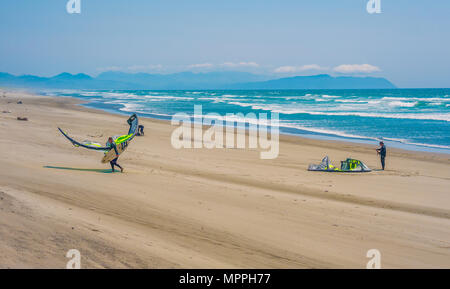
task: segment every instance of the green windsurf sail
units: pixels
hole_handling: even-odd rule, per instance
[[[371,170],[367,165],[362,162],[362,161],[351,158],[347,158],[345,161],[341,161],[341,165],[340,168],[333,165],[329,159],[328,156],[327,156],[322,159],[322,162],[319,164],[310,164],[308,168],[309,171],[314,171],[337,172],[370,172]]]
[[[138,118],[136,114],[133,114],[126,122],[130,125],[129,130],[127,134],[114,137],[114,142],[117,144],[128,142],[132,140],[136,134],[138,130]],[[58,130],[76,147],[81,147],[93,150],[101,151],[105,152],[110,150],[111,148],[107,146],[102,146],[101,144],[87,140],[81,142],[76,140],[72,138],[64,131],[58,127]]]

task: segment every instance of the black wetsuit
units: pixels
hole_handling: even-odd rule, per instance
[[[115,152],[117,157],[111,161],[110,162],[111,167],[113,172],[115,171],[114,166],[116,166],[120,168],[122,170],[123,170],[121,166],[118,164],[117,163],[118,157],[118,153],[116,145],[113,141],[112,143],[109,143],[108,146],[112,148],[110,149],[114,149]]]
[[[378,149],[378,151],[380,155],[381,162],[382,168],[384,171],[385,165],[386,150],[386,146],[384,145]]]
[[[139,125],[138,128],[138,134],[136,135],[140,136],[144,136],[144,127],[143,125]]]

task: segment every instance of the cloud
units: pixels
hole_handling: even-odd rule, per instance
[[[294,66],[283,66],[276,68],[274,71],[274,72],[279,73],[291,73],[296,72],[296,67]]]
[[[371,73],[381,71],[379,67],[368,64],[345,64],[334,67],[333,69],[335,72],[344,73]]]
[[[320,65],[314,64],[308,64],[310,65],[296,66],[283,66],[279,67],[274,70],[275,73],[292,73],[305,71],[310,70],[326,70],[329,68],[318,66]]]
[[[259,64],[258,64],[254,62],[239,62],[235,63],[231,62],[226,62],[222,64],[222,66],[229,67],[259,67]]]
[[[214,66],[214,64],[208,63],[203,63],[199,64],[193,64],[188,66],[188,68],[210,68]]]

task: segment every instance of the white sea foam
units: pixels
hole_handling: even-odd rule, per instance
[[[235,95],[225,94],[223,95],[222,96],[222,97],[227,98],[246,98],[251,96],[245,95]]]
[[[450,149],[450,146],[418,143],[407,141],[409,140],[394,138],[379,138],[353,134],[337,130],[331,129],[320,128],[316,128],[304,126],[294,123],[282,122],[278,124],[281,127],[288,128],[292,128],[311,132],[320,134],[333,135],[339,137],[356,139],[377,141],[381,140],[385,140],[402,143],[402,144],[435,148],[446,149]],[[229,121],[239,123],[247,123],[257,125],[269,125],[271,124],[269,120],[264,121],[260,119],[247,118],[243,118],[236,115],[231,116],[224,116],[216,115],[218,116],[204,115],[192,115],[195,117],[200,117],[224,121],[228,120]]]
[[[314,128],[293,124],[283,124],[279,126],[294,128],[307,131],[323,134],[333,135],[346,138],[363,139],[373,140],[376,141],[381,140],[385,140],[402,143],[402,144],[426,147],[444,149],[450,149],[450,146],[442,145],[428,144],[412,142],[404,139],[392,138],[385,138],[387,137],[380,138],[370,137],[359,135],[351,134],[336,130],[325,129],[321,128]]]
[[[348,103],[359,103],[374,104],[378,104],[382,102],[378,100],[356,100],[347,99],[349,100],[341,99],[336,99],[335,102]]]
[[[382,100],[404,101],[415,101],[432,102],[441,101],[446,102],[450,102],[450,98],[444,97],[432,97],[428,98],[424,97],[383,97]]]
[[[328,95],[322,95],[323,98],[339,98],[342,96]]]
[[[252,107],[253,109],[254,104],[250,103],[234,102],[230,102],[227,104],[239,105],[237,106],[246,107]]]
[[[85,97],[103,96],[102,103],[120,104],[122,112],[131,112],[146,113],[161,116],[170,117],[170,114],[155,113],[151,110],[157,110],[165,111],[178,101],[191,101],[192,105],[198,100],[204,103],[225,103],[245,107],[244,111],[259,110],[284,114],[306,114],[297,116],[285,117],[286,118],[294,118],[293,123],[280,123],[280,127],[288,127],[321,134],[333,135],[347,138],[376,140],[377,139],[357,134],[364,134],[364,126],[374,122],[370,118],[425,120],[432,120],[450,122],[450,95],[427,97],[418,95],[417,97],[401,97],[387,96],[383,97],[354,95],[343,96],[322,94],[301,94],[287,95],[283,93],[276,93],[269,92],[263,95],[244,95],[215,93],[194,91],[183,93],[174,92],[132,91],[95,91],[91,90],[81,91],[67,91],[63,93],[78,94]],[[337,124],[333,127],[334,120],[326,116],[357,116],[367,118],[361,119],[362,127],[351,131],[353,135]],[[411,145],[422,146],[444,149],[450,149],[450,146],[425,144],[421,143],[427,141],[408,139],[408,134],[402,132],[398,134],[399,138],[385,138],[385,140]],[[314,122],[309,122],[310,117],[305,115],[321,115],[325,117],[314,117],[314,120],[332,120],[329,124],[320,122],[325,127],[312,127]],[[167,100],[167,106],[162,106],[152,102],[163,102]],[[445,123],[437,124],[443,129],[445,134]],[[246,120],[237,118],[236,122],[243,122]],[[297,125],[296,120],[302,123]],[[418,126],[423,122],[418,121]],[[252,119],[246,121],[252,123]],[[403,127],[400,122],[399,128]],[[270,96],[276,94],[280,96]]]
[[[196,98],[190,97],[175,96],[167,95],[163,96],[151,95],[143,95],[142,97],[149,99],[156,99],[164,101],[165,100],[193,100]]]
[[[280,99],[291,100],[295,99],[296,100],[304,100],[317,99],[318,95],[307,94],[305,95],[289,96],[285,96],[278,98]]]
[[[389,106],[400,107],[414,107],[418,103],[417,101],[413,102],[407,102],[397,101],[393,101],[388,103]]]
[[[294,104],[281,105],[277,104],[269,105],[264,105],[260,103],[246,103],[233,101],[229,103],[243,107],[250,107],[255,110],[263,110],[276,112],[284,114],[304,114],[317,115],[340,116],[355,116],[381,118],[404,119],[433,120],[450,121],[450,113],[441,113],[437,112],[433,113],[418,113],[409,112],[411,113],[389,112],[364,112],[367,108],[364,102],[342,102],[347,104],[332,107],[328,106],[315,107],[310,105],[308,106],[304,105],[302,109],[291,106]],[[414,107],[419,102],[399,102],[391,101],[388,102],[390,107]],[[381,102],[376,100],[370,100],[367,104],[372,105],[378,104]],[[325,111],[330,109],[339,111]]]
[[[104,97],[124,98],[137,97],[137,95],[130,93],[119,93],[107,92],[103,92],[102,95]]]
[[[291,123],[284,123],[279,125],[283,127],[293,128],[297,129],[316,133],[323,134],[333,135],[347,138],[366,139],[379,140],[376,138],[368,137],[359,135],[351,134],[336,130],[333,130],[321,128],[315,128],[303,126]]]
[[[135,112],[139,110],[145,106],[135,103],[119,103],[124,106],[122,107],[124,108],[120,108],[119,110],[127,112]]]
[[[280,113],[285,114],[304,114],[317,115],[340,116],[352,116],[369,117],[380,118],[403,119],[433,120],[437,120],[450,122],[450,113],[376,113],[354,112],[332,112],[316,111],[312,111],[301,109],[291,109],[283,108],[279,106],[267,106],[253,105],[252,109],[266,110]]]
[[[270,118],[266,119],[243,117],[240,116],[235,114],[222,116],[223,115],[210,115],[207,114],[203,115],[192,115],[192,117],[199,118],[210,119],[215,120],[219,120],[224,122],[229,121],[227,122],[242,123],[246,123],[250,124],[259,125],[270,126],[272,123]]]
[[[349,100],[341,99],[336,99],[335,102],[348,103],[368,103],[368,101],[362,100],[355,100],[347,99]]]
[[[86,92],[79,93],[79,95],[86,96],[94,96],[102,94],[98,92],[84,91]],[[75,91],[74,93],[76,93]]]

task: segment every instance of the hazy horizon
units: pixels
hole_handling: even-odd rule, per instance
[[[228,1],[224,2],[206,1],[148,1],[138,0],[128,3],[112,0],[82,1],[81,14],[69,14],[66,10],[66,1],[45,1],[7,0],[0,3],[0,34],[2,41],[0,47],[0,71],[18,75],[28,74],[49,77],[63,72],[82,73],[95,76],[105,71],[141,72],[165,74],[180,72],[243,71],[278,78],[301,75],[314,75],[318,74],[383,77],[403,88],[427,88],[450,87],[450,57],[447,50],[450,45],[449,18],[450,5],[448,1],[433,1],[433,5],[423,2],[413,2],[405,0],[391,1],[381,0],[382,14],[369,14],[366,10],[366,0],[324,1]]]

